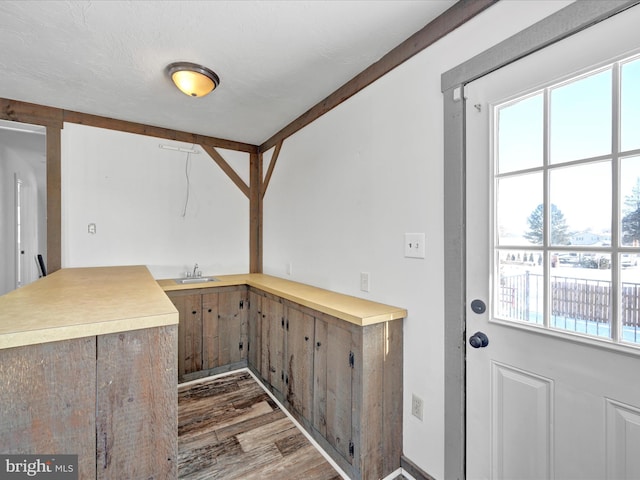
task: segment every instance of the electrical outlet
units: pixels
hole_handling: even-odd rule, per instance
[[[292,275],[292,273],[293,267],[291,262],[288,262],[286,266],[286,274],[290,276]]]
[[[370,276],[368,272],[361,272],[360,277],[360,287],[361,291],[368,292],[369,292],[370,284]]]
[[[419,419],[421,422],[423,419],[423,402],[422,398],[419,397],[414,394],[412,394],[412,407],[411,409],[412,415]]]

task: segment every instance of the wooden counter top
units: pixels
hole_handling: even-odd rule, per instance
[[[166,292],[182,290],[212,288],[236,285],[248,285],[307,307],[339,318],[358,325],[363,326],[407,317],[407,310],[391,306],[295,282],[264,274],[215,275],[220,281],[195,284],[178,284],[173,280],[159,280],[158,283]]]
[[[174,324],[178,324],[178,312],[144,265],[116,267],[72,268],[60,270],[31,284],[0,296],[0,349],[44,343],[60,340],[107,334]]]

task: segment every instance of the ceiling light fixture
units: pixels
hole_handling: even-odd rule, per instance
[[[207,95],[219,85],[220,80],[217,74],[211,70],[203,66],[194,63],[184,62],[176,62],[167,66],[167,73],[178,88],[187,95],[195,97],[201,97]]]

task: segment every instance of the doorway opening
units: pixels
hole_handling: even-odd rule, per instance
[[[43,273],[38,262],[38,254],[45,260],[47,255],[46,133],[46,127],[22,123],[0,120],[0,265],[0,295],[8,292],[37,280]]]

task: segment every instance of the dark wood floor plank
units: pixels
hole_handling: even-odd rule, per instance
[[[297,478],[308,480],[312,479],[315,480],[342,480],[342,477],[332,468],[328,468],[326,464],[320,463],[312,467],[299,473]]]
[[[296,428],[294,431],[290,432],[290,434],[283,438],[275,441],[277,447],[281,454],[285,457],[290,454],[295,452],[309,444],[306,437]]]
[[[217,437],[221,439],[227,438],[231,436],[235,436],[241,433],[255,429],[265,424],[273,422],[282,418],[287,417],[279,408],[268,413],[229,425],[217,428],[215,432]]]
[[[215,378],[179,386],[179,454],[178,463],[179,479],[186,480],[222,479],[263,480],[275,479],[336,480],[342,478],[246,370]]]
[[[293,434],[298,431],[296,427],[289,418],[285,417],[247,432],[241,433],[236,437],[244,451],[248,452],[264,445],[272,444],[277,447],[277,442],[282,439]]]
[[[254,480],[271,479],[275,480],[292,479],[317,480],[327,477],[327,472],[331,472],[333,476],[336,475],[335,470],[319,455],[317,451],[312,445],[309,444],[277,462],[264,463],[261,467],[253,470],[243,477],[243,480]],[[315,476],[310,475],[314,472]]]

